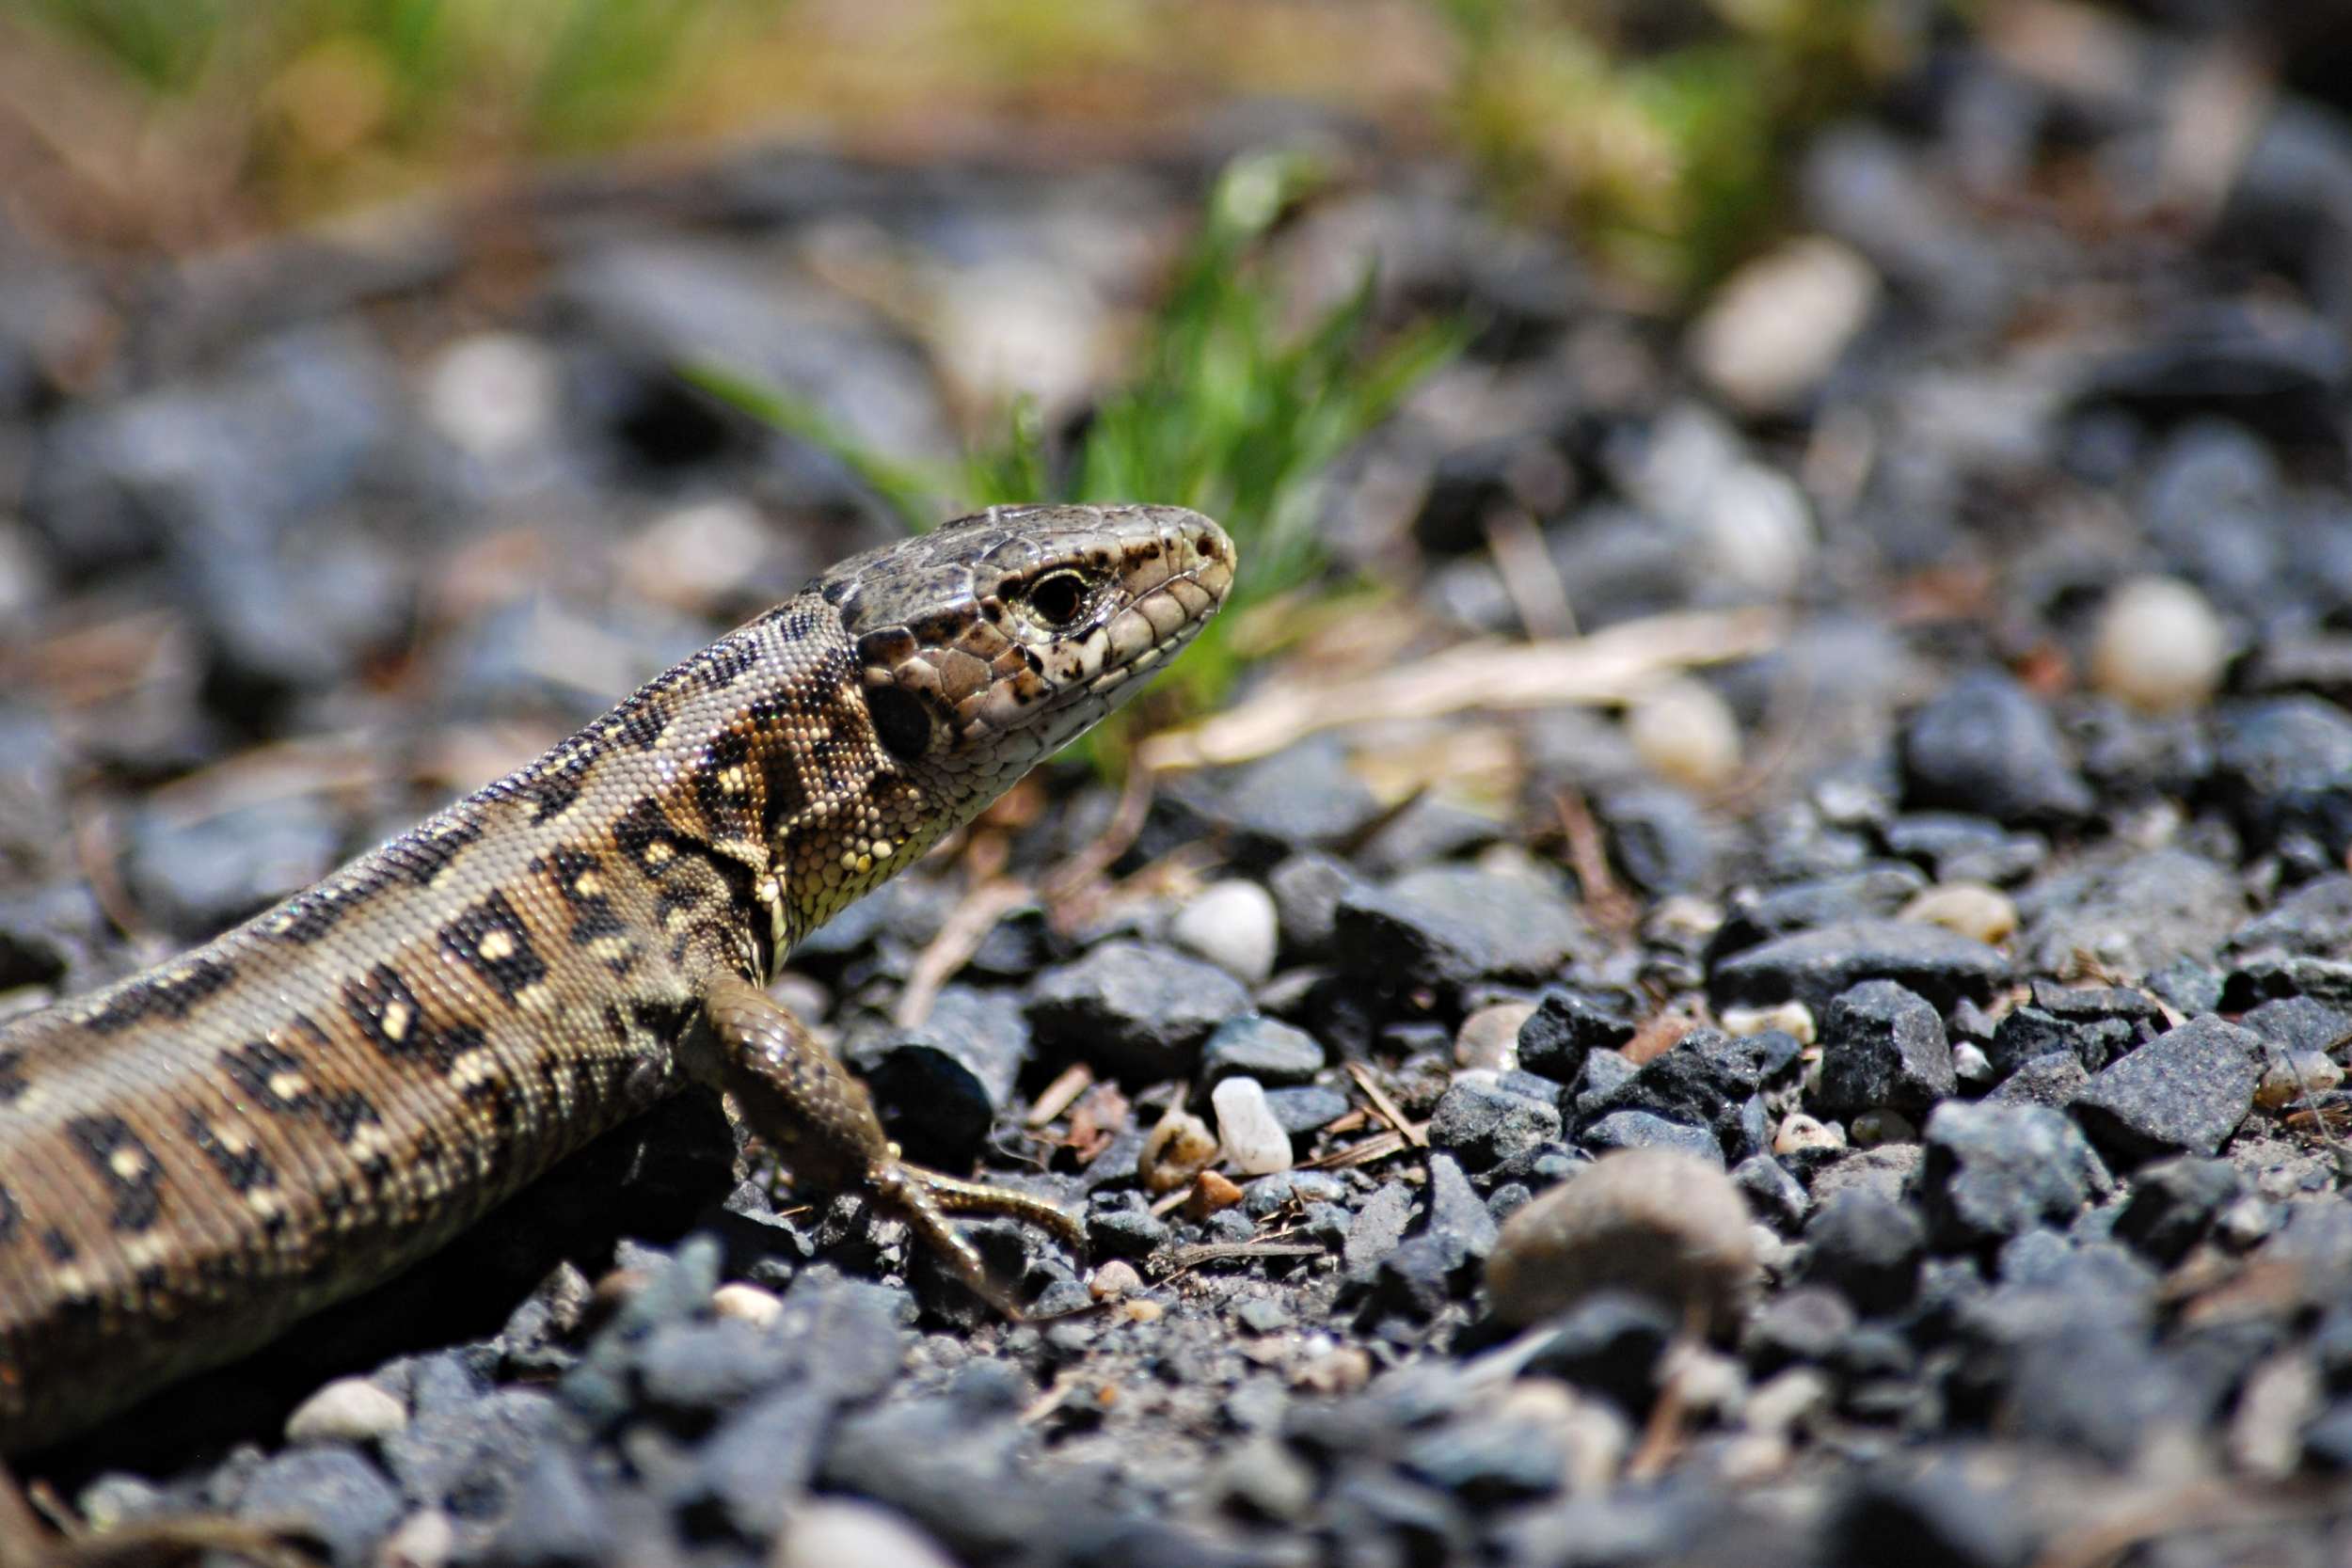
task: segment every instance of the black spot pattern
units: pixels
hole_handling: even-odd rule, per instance
[[[277,1183],[276,1173],[260,1148],[249,1147],[241,1152],[234,1151],[224,1142],[209,1119],[199,1112],[191,1109],[184,1117],[183,1128],[187,1140],[209,1159],[232,1189],[241,1193],[259,1187],[274,1187]]]
[[[40,1236],[40,1243],[44,1254],[52,1263],[61,1266],[72,1264],[79,1256],[76,1246],[63,1229],[54,1226],[45,1229]]]
[[[289,900],[280,912],[266,927],[272,937],[290,943],[306,944],[317,942],[329,934],[358,899],[348,896],[338,896],[334,888],[323,886],[311,888]]]
[[[0,1186],[0,1245],[14,1241],[22,1227],[23,1215],[21,1205],[6,1186]]]
[[[390,842],[381,852],[382,863],[418,887],[427,887],[454,862],[459,853],[484,836],[485,827],[479,820],[460,820],[429,823]]]
[[[638,752],[648,752],[658,747],[669,725],[670,716],[667,705],[634,698],[618,711],[612,733],[620,742]]]
[[[82,1019],[82,1025],[94,1034],[106,1035],[116,1033],[154,1017],[183,1018],[198,1003],[229,986],[236,976],[231,965],[215,958],[199,958],[188,961],[182,969],[164,977],[135,979],[127,983],[101,1007]]]
[[[220,1066],[238,1087],[273,1111],[294,1111],[311,1104],[315,1098],[307,1086],[288,1096],[272,1086],[272,1080],[287,1075],[300,1075],[306,1070],[300,1059],[264,1039],[259,1039],[224,1051],[219,1059]]]
[[[603,890],[582,891],[582,879],[590,879],[592,889],[603,874],[603,862],[593,852],[566,846],[556,849],[544,861],[533,861],[531,869],[551,876],[558,892],[575,915],[566,938],[575,946],[585,946],[602,938],[624,935],[628,928]]]
[[[19,1049],[0,1050],[0,1104],[8,1103],[24,1094],[29,1085],[23,1071],[23,1052]]]
[[[63,1123],[63,1131],[80,1147],[116,1201],[109,1222],[117,1230],[144,1231],[155,1224],[161,1211],[161,1172],[150,1149],[121,1117],[110,1115],[74,1117]]]
[[[502,892],[495,892],[464,911],[439,932],[445,949],[489,983],[510,1003],[524,990],[546,981],[548,968],[534,949],[523,919]]]
[[[559,765],[528,772],[495,789],[532,805],[532,822],[542,823],[568,809],[578,800],[594,767],[602,754],[598,747],[583,743],[573,747]]]
[[[660,881],[685,855],[701,850],[673,825],[657,800],[649,797],[635,803],[614,822],[612,831],[615,845],[648,877]]]
[[[348,1143],[362,1125],[381,1123],[381,1115],[370,1101],[358,1091],[341,1091],[321,1097],[318,1103],[321,1119],[339,1141]]]
[[[410,987],[391,966],[380,963],[342,987],[342,999],[345,1014],[382,1054],[397,1059],[426,1059],[444,1069],[456,1048],[428,1018]]]

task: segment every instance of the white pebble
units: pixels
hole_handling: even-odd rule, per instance
[[[1836,241],[1812,236],[1794,239],[1744,264],[1725,278],[1692,328],[1686,347],[1694,369],[1710,387],[1747,413],[1774,413],[1798,407],[1827,375],[1875,309],[1881,288],[1876,273],[1863,257]]]
[[[1720,1325],[1735,1319],[1755,1288],[1758,1271],[1751,1241],[1749,1211],[1739,1191],[1720,1166],[1676,1149],[1648,1148],[1614,1152],[1522,1206],[1505,1221],[1485,1271],[1489,1301],[1498,1320],[1521,1326],[1538,1322],[1601,1289],[1621,1288],[1652,1296],[1672,1309]]]
[[[403,1401],[363,1377],[352,1376],[330,1381],[300,1403],[285,1421],[285,1440],[294,1445],[327,1442],[370,1444],[402,1431],[407,1423],[408,1413]]]
[[[693,611],[715,610],[741,589],[747,567],[768,556],[775,537],[754,504],[739,498],[717,497],[675,507],[650,521],[625,545],[620,556],[621,574],[631,588],[659,602]]]
[[[1273,972],[1278,943],[1277,911],[1272,895],[1259,883],[1230,879],[1211,884],[1187,902],[1176,914],[1169,927],[1170,939],[1178,945],[1212,962],[1249,985],[1263,982]]]
[[[2151,577],[2129,581],[2114,591],[2104,609],[2095,634],[2091,662],[2092,680],[2100,689],[2145,710],[2160,712],[2201,706],[2218,687],[2228,655],[2227,630],[2207,600],[2192,586],[2175,578]]]
[[[2014,903],[1998,890],[1974,882],[1954,882],[1927,889],[1909,901],[1898,916],[1904,921],[1935,925],[1989,944],[2004,942],[2015,931],[2019,917]]]
[[[1252,1077],[1233,1076],[1221,1081],[1211,1093],[1224,1152],[1235,1169],[1247,1175],[1265,1175],[1289,1170],[1294,1161],[1290,1138],[1270,1107],[1262,1085]]]
[[[779,1538],[769,1560],[771,1568],[842,1568],[852,1563],[861,1568],[956,1568],[952,1558],[903,1516],[871,1503],[847,1499],[815,1498],[798,1510]]]
[[[2344,1082],[2344,1069],[2321,1051],[2306,1049],[2281,1053],[2275,1050],[2266,1053],[2267,1064],[2256,1090],[2255,1102],[2266,1110],[2279,1110],[2305,1098],[2335,1088]]]
[[[1726,471],[1709,491],[1695,520],[1706,552],[1705,565],[1714,581],[1767,597],[1784,597],[1802,585],[1813,567],[1818,536],[1809,503],[1798,484],[1785,474],[1757,463],[1741,462]]]
[[[1738,723],[1727,705],[1711,689],[1693,679],[1674,679],[1657,686],[1631,705],[1626,718],[1628,736],[1636,753],[1651,769],[1671,782],[1698,791],[1711,790],[1728,782],[1740,767],[1741,742]]]
[[[1112,1301],[1134,1294],[1142,1289],[1143,1280],[1133,1265],[1121,1259],[1111,1259],[1094,1270],[1087,1285],[1090,1295],[1097,1302]]]
[[[373,1561],[375,1568],[442,1568],[454,1554],[456,1543],[455,1524],[450,1514],[435,1507],[409,1515],[379,1546]]]
[[[1817,1149],[1838,1149],[1846,1147],[1846,1139],[1839,1129],[1801,1112],[1793,1112],[1785,1117],[1775,1134],[1773,1150],[1776,1155],[1787,1155]]]
[[[1952,1043],[1951,1053],[1956,1078],[1962,1083],[1973,1085],[1990,1083],[1994,1075],[1994,1069],[1984,1050],[1973,1041],[1963,1040]]]
[[[771,1291],[745,1282],[731,1282],[720,1286],[712,1294],[712,1308],[718,1317],[743,1322],[755,1328],[766,1329],[777,1320],[783,1309],[782,1299]]]
[[[1498,1003],[1480,1009],[1465,1020],[1454,1039],[1454,1055],[1456,1068],[1504,1072],[1518,1068],[1518,1040],[1520,1029],[1536,1009],[1533,1003]]]
[[[424,416],[435,430],[469,455],[485,462],[510,457],[546,437],[555,427],[560,398],[558,375],[552,357],[534,341],[516,334],[484,333],[460,340],[442,350],[428,370],[423,393]]]
[[[1731,1006],[1722,1010],[1717,1021],[1724,1032],[1735,1037],[1746,1037],[1776,1030],[1789,1034],[1804,1045],[1814,1044],[1818,1038],[1817,1024],[1812,1010],[1801,1002],[1792,1000],[1773,1006],[1747,1007]]]

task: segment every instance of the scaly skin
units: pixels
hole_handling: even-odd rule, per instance
[[[792,943],[932,845],[1136,690],[1221,604],[1236,563],[1230,540],[1206,517],[1173,507],[997,509],[841,563],[796,596],[674,668],[553,751],[212,942],[145,974],[0,1026],[0,1452],[21,1452],[64,1436],[168,1381],[255,1349],[298,1319],[415,1263],[569,1152],[691,1079],[717,1085],[804,1180],[871,1187],[983,1289],[977,1258],[940,1218],[943,1209],[997,1208],[1068,1227],[1050,1206],[900,1165],[859,1086],[763,990]]]

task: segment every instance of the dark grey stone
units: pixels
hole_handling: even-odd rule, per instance
[[[1900,1310],[1915,1296],[1927,1245],[1927,1227],[1916,1208],[1867,1188],[1839,1193],[1818,1208],[1805,1230],[1806,1250],[1802,1272],[1806,1280],[1833,1287],[1864,1314],[1879,1316]]]
[[[1639,1072],[1639,1067],[1619,1052],[1613,1049],[1597,1049],[1588,1053],[1572,1088],[1571,1098],[1577,1117],[1582,1117],[1597,1114],[1607,1099]]]
[[[1740,1161],[1730,1173],[1756,1216],[1782,1231],[1793,1230],[1802,1221],[1811,1203],[1803,1184],[1772,1155],[1758,1153]]]
[[[777,1387],[729,1413],[702,1444],[696,1455],[696,1478],[691,1496],[718,1509],[734,1530],[751,1540],[771,1539],[781,1528],[812,1479],[835,1401],[829,1393],[806,1384]]]
[[[2022,1062],[1985,1100],[1986,1103],[2040,1105],[2059,1111],[2069,1107],[2090,1084],[2090,1075],[2074,1050],[2063,1049]]]
[[[445,1509],[464,1518],[487,1518],[503,1513],[528,1456],[548,1443],[580,1440],[582,1434],[566,1406],[543,1389],[504,1387],[467,1404],[440,1408],[428,1415],[420,1410],[406,1428],[383,1439],[382,1460],[412,1506]]]
[[[492,1538],[491,1555],[499,1563],[514,1563],[518,1568],[590,1568],[619,1560],[612,1524],[600,1494],[580,1469],[579,1458],[560,1448],[548,1447],[532,1455],[516,1486],[511,1509]]]
[[[646,1402],[657,1408],[684,1415],[706,1416],[736,1404],[784,1376],[794,1359],[783,1344],[741,1320],[675,1321],[657,1326],[636,1349],[635,1361],[641,1390]]]
[[[2213,1154],[2248,1116],[2262,1071],[2263,1047],[2258,1036],[2212,1015],[2204,1015],[2159,1037],[2100,1072],[2075,1100],[2073,1112],[2101,1147],[2125,1159],[2137,1160],[2175,1153]]]
[[[1950,1050],[1938,1011],[1922,998],[1892,981],[1867,981],[1835,998],[1821,1022],[1822,1055],[1819,1095],[1822,1107],[1839,1116],[1883,1107],[1914,1114],[1923,1112],[1958,1088]]]
[[[1940,1246],[1964,1249],[2005,1240],[2042,1223],[2066,1225],[2111,1180],[2077,1128],[2065,1116],[2040,1106],[1979,1104],[1947,1101],[1931,1114],[1923,1131],[1924,1158],[1918,1181],[1933,1234]]]
[[[1381,805],[1367,784],[1353,771],[1340,747],[1318,737],[1243,767],[1180,783],[1171,792],[1188,807],[1230,832],[1237,857],[1245,863],[1269,864],[1303,849],[1334,849],[1352,842],[1380,818]]]
[[[2242,1014],[2237,1022],[2284,1051],[2332,1051],[2341,1047],[2352,1034],[2352,1014],[2307,996],[2290,996],[2265,1002]]]
[[[1842,1495],[1829,1512],[1823,1560],[1845,1568],[1906,1561],[1936,1564],[1940,1568],[2026,1568],[2041,1548],[2042,1534],[2020,1495],[2026,1492],[2025,1476],[2015,1467],[1989,1462],[1980,1447],[1951,1445],[1922,1458],[1906,1453],[1901,1462],[1863,1465],[1842,1483]]]
[[[1741,1337],[1741,1353],[1757,1377],[1767,1377],[1793,1364],[1827,1365],[1858,1325],[1855,1309],[1842,1294],[1824,1288],[1801,1286],[1778,1293],[1749,1318]]]
[[[1201,1073],[1210,1087],[1231,1076],[1249,1076],[1269,1088],[1308,1084],[1323,1067],[1327,1056],[1323,1045],[1308,1033],[1279,1021],[1254,1014],[1227,1021],[1212,1034],[1201,1053]]]
[[[1116,940],[1098,946],[1074,962],[1045,972],[1031,988],[1026,1016],[1041,1046],[1082,1055],[1108,1069],[1147,1083],[1191,1075],[1198,1064],[1198,1049],[1221,1023],[1250,1011],[1248,989],[1220,968],[1165,947]]]
[[[205,936],[243,919],[318,879],[334,867],[342,845],[343,821],[320,797],[253,805],[187,820],[158,811],[143,812],[135,819],[125,870],[141,906],[166,922],[172,930],[192,938]]]
[[[1771,1006],[1795,999],[1820,1014],[1836,996],[1867,979],[1892,979],[1943,1011],[1965,997],[1983,1003],[2009,979],[2010,964],[1995,949],[1940,927],[1897,920],[1847,923],[1781,937],[1725,958],[1710,973],[1708,984],[1715,1006]]]
[[[1561,1489],[1566,1460],[1557,1434],[1549,1427],[1530,1420],[1471,1416],[1408,1439],[1400,1455],[1400,1465],[1406,1473],[1480,1508],[1549,1496]]]
[[[2070,821],[2089,814],[2092,798],[2046,708],[2010,675],[1985,669],[1961,676],[1912,716],[1903,732],[1901,749],[1908,803],[1917,807],[1979,812],[2009,824]]]
[[[2229,945],[2233,952],[2243,954],[2270,951],[2321,958],[2352,958],[2352,876],[2339,870],[2306,882],[2281,896],[2272,909],[2246,922],[2231,936]]]
[[[1433,1146],[1451,1150],[1471,1170],[1485,1170],[1502,1161],[1559,1140],[1563,1130],[1561,1115],[1550,1098],[1536,1099],[1492,1081],[1467,1075],[1455,1082],[1439,1101],[1430,1120],[1429,1136]]]
[[[1692,1029],[1672,1047],[1642,1066],[1631,1077],[1604,1095],[1579,1098],[1580,1126],[1621,1111],[1642,1112],[1707,1131],[1724,1148],[1740,1159],[1760,1150],[1768,1131],[1760,1092],[1775,1052],[1767,1036],[1733,1037],[1712,1029]]]
[[[1906,903],[1928,886],[1928,879],[1909,865],[1895,863],[1761,890],[1740,889],[1726,903],[1724,921],[1710,943],[1710,957],[1721,958],[1779,936],[1820,927],[1895,916]]]
[[[358,1452],[337,1444],[295,1448],[264,1460],[246,1481],[234,1512],[240,1519],[276,1524],[298,1523],[303,1534],[318,1541],[336,1568],[358,1568],[374,1560],[374,1547],[402,1517],[401,1495],[382,1472]]]
[[[928,1017],[921,1024],[851,1036],[841,1056],[867,1085],[885,1125],[917,1162],[954,1168],[971,1163],[1013,1091],[1031,1047],[1031,1032],[1020,1002],[1009,992],[952,985],[941,990]]]
[[[2019,1006],[2004,1018],[1996,1029],[1987,1053],[1996,1074],[2006,1077],[2031,1060],[2060,1052],[2076,1059],[2087,1073],[2100,1070],[2114,1057],[2138,1044],[2142,1031],[2121,1019],[2085,1020],[2061,1018],[2035,1006]]]
[[[1575,1385],[1602,1394],[1631,1413],[1648,1409],[1660,1359],[1680,1327],[1667,1307],[1645,1295],[1608,1288],[1583,1296],[1542,1327],[1545,1337],[1526,1361],[1528,1374],[1556,1376]]]
[[[1629,1007],[1613,996],[1552,989],[1541,993],[1536,1008],[1520,1027],[1518,1043],[1520,1064],[1528,1070],[1563,1083],[1576,1083],[1589,1053],[1597,1049],[1615,1050],[1632,1037],[1634,1022]]]
[[[2223,705],[2217,734],[2215,784],[2251,846],[2271,848],[2298,834],[2317,843],[2330,862],[2340,864],[2352,843],[2352,717],[2319,698],[2301,695]]]
[[[1359,1206],[1348,1231],[1343,1253],[1343,1273],[1347,1279],[1359,1285],[1371,1283],[1384,1259],[1401,1243],[1414,1205],[1414,1190],[1401,1181],[1390,1181],[1378,1189]]]
[[[2242,1195],[2245,1183],[2236,1168],[2226,1161],[2183,1157],[2156,1162],[2134,1173],[2129,1196],[2115,1223],[2114,1234],[2160,1266],[2169,1267],[2177,1262],[2209,1231],[2217,1216]]]
[[[1345,1115],[1351,1106],[1346,1095],[1338,1089],[1318,1085],[1267,1090],[1266,1101],[1278,1123],[1290,1134],[1296,1136],[1316,1131]]]
[[[1911,813],[1887,825],[1883,834],[1888,852],[1922,863],[1938,882],[1977,881],[1998,886],[2015,881],[2038,868],[2047,858],[2050,845],[2040,833],[2012,831],[1989,818],[1950,813]]]
[[[1335,916],[1335,944],[1351,974],[1386,992],[1420,985],[1456,991],[1483,978],[1537,980],[1554,974],[1586,944],[1584,920],[1563,890],[1526,879],[1445,864],[1410,873],[1380,888],[1343,896]]]
[[[1634,887],[1654,896],[1704,888],[1712,881],[1719,850],[1714,828],[1697,802],[1682,791],[1660,785],[1613,791],[1596,801],[1596,813],[1608,829],[1614,860]]]
[[[2233,871],[2188,849],[2169,847],[2140,853],[2115,864],[2043,877],[2017,900],[2026,926],[2015,944],[2021,968],[2060,974],[2072,968],[2078,953],[2094,954],[2108,970],[2129,976],[2151,973],[2182,957],[2206,961],[2242,917],[2245,897]]]
[[[1724,1162],[1724,1149],[1714,1135],[1704,1129],[1672,1121],[1642,1110],[1617,1110],[1598,1117],[1579,1133],[1578,1145],[1597,1154],[1615,1149],[1664,1147],[1680,1149],[1720,1164]]]
[[[1316,961],[1328,956],[1339,902],[1351,893],[1369,889],[1371,884],[1344,863],[1324,852],[1310,850],[1290,856],[1273,868],[1266,878],[1266,887],[1275,900],[1281,952],[1295,959]]]

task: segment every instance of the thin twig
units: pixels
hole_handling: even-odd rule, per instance
[[[1379,1085],[1368,1069],[1359,1063],[1351,1062],[1345,1065],[1349,1075],[1391,1129],[1414,1148],[1427,1148],[1425,1125],[1416,1127]]]
[[[1056,1119],[1076,1101],[1094,1082],[1092,1071],[1085,1062],[1075,1062],[1066,1069],[1039,1095],[1024,1119],[1025,1125],[1032,1130],[1042,1128]]]

